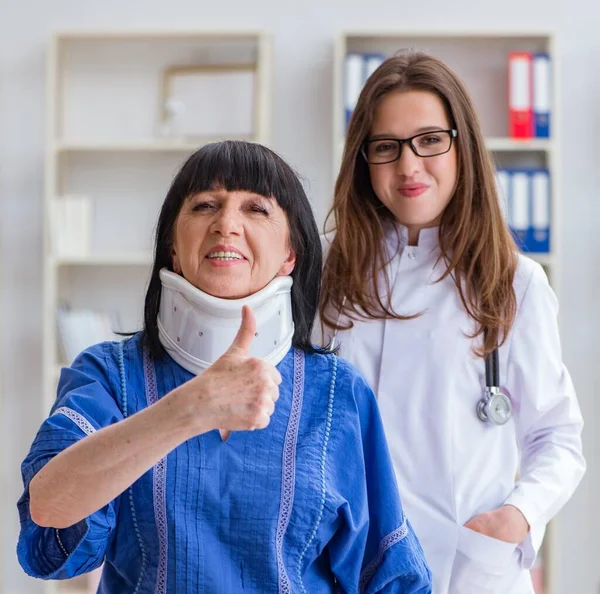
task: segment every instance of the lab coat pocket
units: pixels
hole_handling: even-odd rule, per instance
[[[457,552],[453,566],[449,594],[510,594],[511,590],[519,576],[519,554],[516,544],[509,543],[492,538],[461,526],[459,532]]]

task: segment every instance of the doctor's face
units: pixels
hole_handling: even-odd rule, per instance
[[[173,270],[204,292],[217,297],[234,299],[246,297],[262,289],[277,276],[289,275],[294,268],[295,254],[290,246],[287,216],[275,199],[244,191],[228,191],[217,189],[199,193],[186,199],[175,222],[173,248]]]
[[[457,156],[455,143],[453,141],[450,150],[444,154],[430,157],[418,157],[411,149],[408,143],[403,144],[399,160],[390,163],[380,164],[369,164],[370,179],[375,193],[379,199],[393,214],[398,222],[409,228],[409,238],[416,239],[420,229],[437,226],[446,207],[453,196],[457,175]],[[442,100],[436,94],[426,91],[395,91],[386,95],[379,103],[375,112],[369,139],[380,138],[406,139],[422,132],[432,132],[451,128]],[[447,142],[448,136],[431,134],[414,141],[418,150],[423,147],[422,154],[432,146]]]

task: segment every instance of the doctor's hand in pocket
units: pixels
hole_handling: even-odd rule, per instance
[[[504,539],[520,540],[521,536],[526,533],[520,521],[512,517],[512,511],[501,508],[476,516],[465,525],[458,527],[457,553],[454,560],[448,594],[507,594],[515,592],[515,586],[520,574],[520,554],[516,542],[508,542]]]
[[[529,531],[529,524],[519,509],[511,505],[505,505],[497,509],[477,515],[466,523],[465,527],[471,530],[479,533],[508,543],[519,544],[525,540]]]

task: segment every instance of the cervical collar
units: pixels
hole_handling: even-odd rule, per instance
[[[224,299],[208,295],[192,285],[181,276],[163,268],[159,271],[162,287],[158,324],[160,342],[172,358],[185,369],[197,375],[217,360],[231,345],[240,327],[242,306],[247,304],[252,310],[256,319],[256,334],[250,348],[249,356],[260,358],[276,366],[285,356],[291,347],[294,330],[291,303],[292,278],[288,276],[277,277],[259,292],[242,299]]]

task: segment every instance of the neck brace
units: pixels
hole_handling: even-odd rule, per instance
[[[292,278],[288,276],[277,277],[259,292],[242,299],[223,299],[206,294],[191,284],[181,276],[162,268],[160,274],[162,289],[158,320],[159,339],[162,345],[173,359],[189,372],[198,375],[218,359],[231,345],[240,327],[242,306],[247,305],[252,309],[256,319],[256,334],[250,348],[249,356],[260,358],[276,366],[285,356],[291,347],[294,330],[291,303]]]

